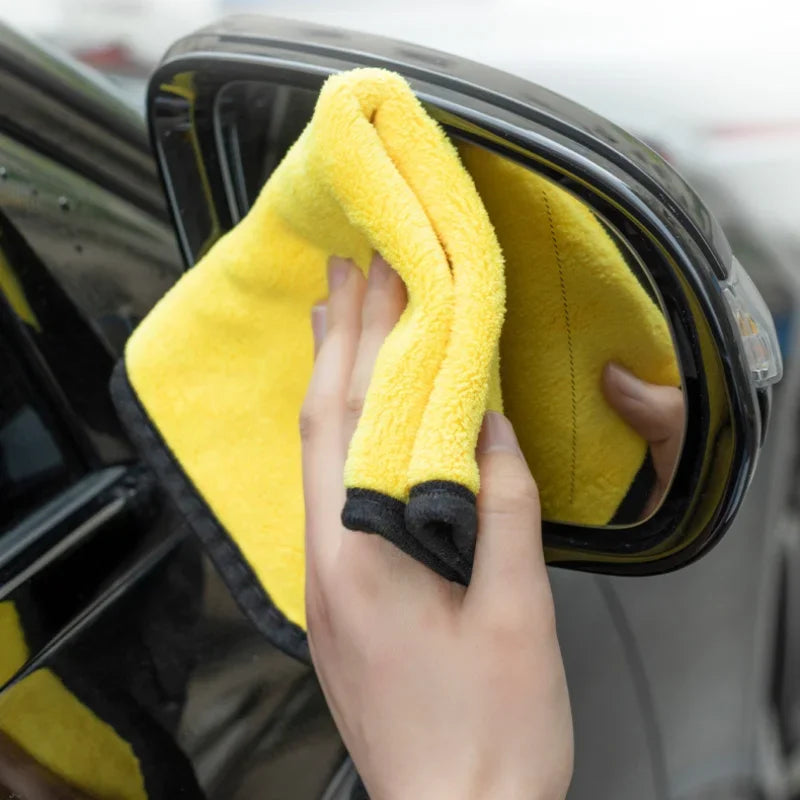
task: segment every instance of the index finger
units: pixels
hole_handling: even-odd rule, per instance
[[[306,564],[314,568],[321,560],[330,559],[337,551],[342,529],[340,515],[345,499],[343,475],[347,447],[343,439],[347,392],[360,334],[361,308],[365,282],[362,274],[353,264],[339,259],[332,259],[329,271],[329,295],[325,315],[325,335],[318,354],[300,417],[305,515]]]

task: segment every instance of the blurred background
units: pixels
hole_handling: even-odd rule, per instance
[[[149,71],[175,39],[228,13],[266,13],[388,35],[465,56],[517,74],[566,95],[632,130],[664,153],[699,187],[735,240],[747,231],[749,240],[741,249],[764,251],[748,266],[780,318],[780,292],[770,288],[770,270],[759,270],[758,263],[774,259],[799,263],[800,175],[800,20],[791,0],[766,0],[757,4],[742,0],[673,0],[668,3],[649,3],[638,0],[468,0],[435,2],[371,0],[139,0],[0,0],[0,17],[10,25],[46,41],[105,73],[140,108]]]
[[[788,376],[777,389],[773,428],[750,494],[730,534],[710,557],[678,573],[640,581],[599,578],[553,570],[553,586],[576,723],[578,769],[570,797],[630,800],[800,800],[800,468],[800,449],[793,439],[800,408],[800,363],[791,343],[800,340],[797,314],[800,302],[800,10],[796,0],[673,0],[657,3],[640,0],[401,0],[0,0],[0,20],[104,74],[131,106],[143,112],[147,77],[172,41],[226,14],[264,13],[366,31],[441,49],[512,72],[567,96],[622,125],[661,152],[689,179],[719,218],[738,257],[759,286],[776,320]],[[271,674],[262,661],[241,659],[225,642],[224,655],[247,670],[247,688]],[[300,796],[296,790],[263,794],[263,775],[253,789],[209,795],[224,798]],[[642,790],[645,745],[652,753],[655,795]],[[196,759],[199,776],[223,771],[202,753]],[[201,693],[195,702],[204,709],[221,705],[218,695]],[[313,779],[292,763],[285,773]],[[253,757],[267,760],[271,739]],[[314,737],[302,728],[299,733],[312,747]]]

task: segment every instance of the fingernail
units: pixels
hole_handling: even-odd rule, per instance
[[[347,259],[334,256],[329,259],[328,266],[328,282],[329,292],[334,291],[345,283],[353,264]]]
[[[327,308],[324,303],[313,306],[311,314],[311,321],[314,344],[314,350],[315,356],[318,352],[321,344],[325,336],[326,326],[326,314]]]
[[[606,365],[607,378],[610,379],[623,394],[634,399],[644,399],[646,395],[647,385],[626,368],[614,362],[611,362]]]
[[[502,451],[513,452],[521,455],[521,450],[511,422],[501,413],[490,411],[485,414],[478,440],[477,449],[479,453],[486,453],[492,451]]]
[[[380,255],[376,254],[372,259],[368,278],[368,283],[374,285],[380,285],[386,283],[392,275],[393,271],[386,261]]]

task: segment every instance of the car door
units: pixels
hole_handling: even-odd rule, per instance
[[[130,330],[181,273],[173,232],[166,217],[141,118],[98,81],[4,29],[0,33],[0,83],[5,101],[0,117],[0,797],[52,796],[72,786],[90,797],[316,798],[322,796],[343,759],[342,748],[312,672],[269,647],[250,627],[129,446],[109,402],[108,376]]]
[[[781,664],[795,664],[780,652],[787,629],[778,610],[788,606],[780,578],[781,549],[787,523],[787,490],[795,444],[797,350],[786,351],[786,377],[775,393],[774,433],[762,452],[760,470],[729,536],[711,556],[675,574],[643,579],[597,577],[551,570],[560,637],[575,716],[576,768],[570,798],[727,798],[786,797],[787,765],[780,750],[784,747],[774,715],[780,702],[774,692],[796,695],[795,682],[784,679]],[[285,94],[281,85],[273,83],[247,108],[263,114],[264,135],[250,152],[237,135],[228,154],[225,92],[197,114],[206,121],[215,113],[214,144],[200,170],[195,169],[199,149],[178,93],[161,108],[154,102],[152,124],[160,145],[169,150],[167,178],[180,206],[177,216],[204,192],[197,175],[216,175],[225,192],[218,218],[211,212],[186,214],[182,244],[190,263],[247,210],[262,182],[306,123],[314,104],[314,91]],[[239,18],[202,32],[198,41],[183,40],[164,62],[177,71],[176,60],[202,42],[202,52],[181,79],[236,85],[258,77],[257,67],[247,72],[241,64],[248,57],[282,68],[302,62],[301,52],[315,64],[336,49],[370,52],[356,34],[285,21]],[[384,64],[396,57],[422,71],[434,62],[446,72],[446,57],[386,41],[369,58]],[[793,276],[781,270],[772,274],[785,314],[796,314],[799,286]],[[755,275],[762,275],[744,247],[736,247]]]
[[[358,798],[363,791],[345,754],[311,671],[274,650],[253,630],[131,449],[108,402],[107,379],[130,331],[182,271],[140,117],[88,76],[5,30],[0,33],[0,82],[6,101],[0,113],[0,619],[5,653],[15,648],[17,660],[0,657],[0,791],[12,797],[21,776],[8,766],[25,762],[23,781],[59,781],[93,792],[92,776],[66,769],[58,753],[73,738],[84,748],[133,753],[132,780],[114,785],[114,775],[102,776],[116,797],[193,797],[226,800],[261,798]],[[743,719],[763,666],[746,666],[741,652],[753,648],[754,637],[736,627],[765,574],[746,586],[737,604],[705,604],[708,614],[686,618],[668,609],[704,607],[696,598],[708,590],[712,572],[719,584],[742,581],[761,541],[748,535],[764,499],[781,493],[771,478],[779,471],[784,447],[765,453],[771,468],[759,477],[753,497],[720,557],[730,570],[713,569],[715,555],[677,576],[628,582],[553,569],[551,575],[575,719],[577,767],[570,798],[693,798],[706,787],[750,798],[759,780],[750,739],[731,720]],[[708,684],[709,670],[692,672],[692,663],[703,655],[721,670],[727,660],[744,665],[729,683]],[[45,750],[22,748],[24,720],[36,726]],[[728,633],[729,650],[706,648],[722,625]],[[60,701],[43,711],[24,704],[53,695]],[[75,719],[82,714],[107,726],[86,723],[77,736]],[[766,605],[757,612],[763,628],[773,612]]]

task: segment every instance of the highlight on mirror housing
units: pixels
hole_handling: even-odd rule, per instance
[[[721,229],[696,194],[654,151],[601,117],[526,81],[449,55],[382,38],[263,17],[233,18],[182,40],[171,49],[150,82],[148,112],[152,139],[186,263],[190,266],[246,214],[263,185],[310,120],[321,85],[329,75],[361,66],[380,66],[401,74],[456,146],[492,221],[506,261],[507,313],[500,348],[503,399],[541,493],[548,562],[607,573],[648,574],[674,569],[699,557],[723,534],[741,503],[756,463],[767,422],[770,385],[781,378],[781,360],[772,320],[755,287],[732,254]]]
[[[657,509],[670,483],[683,439],[685,416],[677,360],[658,293],[644,265],[622,235],[587,204],[539,173],[467,140],[455,138],[461,159],[477,186],[502,248],[506,270],[506,318],[500,350],[500,368],[505,410],[512,421],[539,488],[545,520],[587,525],[636,524]],[[222,88],[217,105],[217,128],[229,201],[237,217],[245,216],[267,179],[308,122],[316,104],[317,92],[266,82],[234,82]],[[641,384],[613,365],[615,357],[646,382]],[[653,402],[651,412],[643,418],[637,408],[642,399]]]

